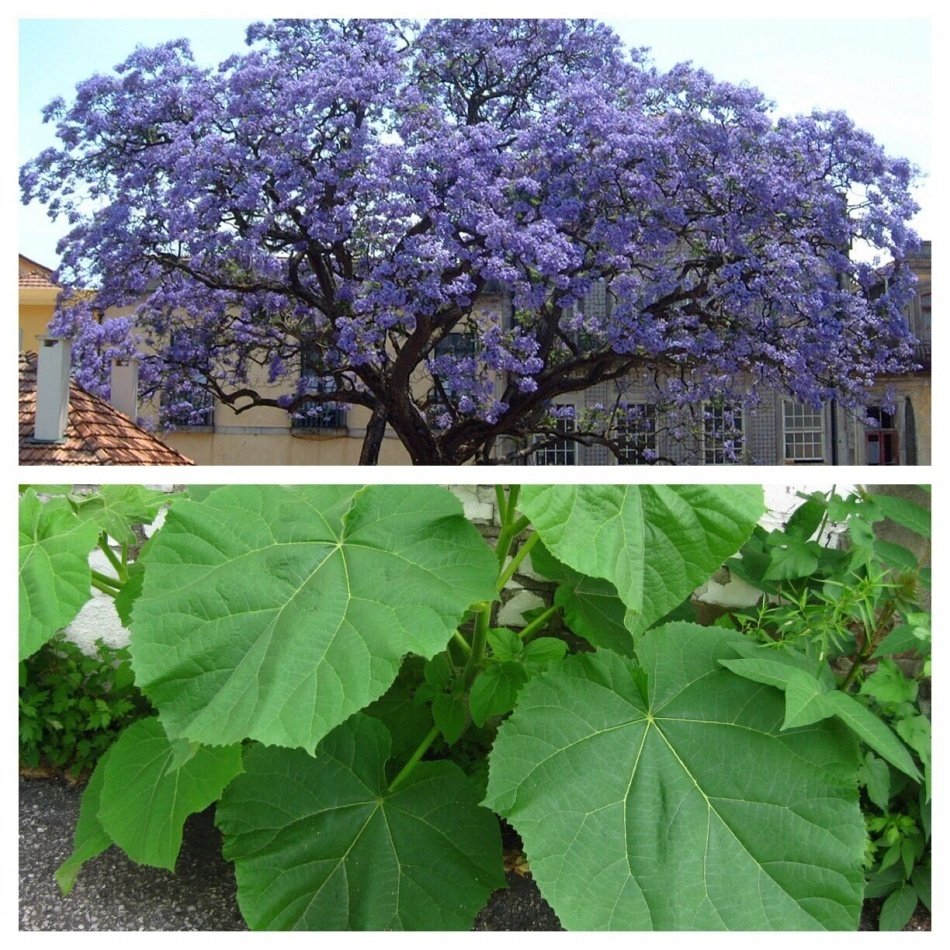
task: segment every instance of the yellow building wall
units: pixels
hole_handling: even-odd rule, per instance
[[[345,465],[358,465],[363,436],[344,436],[294,435],[287,429],[272,428],[267,430],[246,433],[181,430],[162,434],[163,441],[188,456],[199,465]],[[379,465],[409,465],[409,458],[401,443],[396,438],[386,437],[380,450]]]
[[[50,299],[44,300],[23,301],[23,291],[21,297],[19,308],[19,350],[36,352],[38,348],[38,338],[46,333],[48,322],[52,317],[55,304],[55,294],[45,294]]]

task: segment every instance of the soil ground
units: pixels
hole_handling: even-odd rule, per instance
[[[210,810],[189,819],[175,874],[135,864],[114,847],[86,864],[72,892],[63,898],[54,880],[54,871],[71,853],[74,827],[78,816],[81,789],[61,779],[20,779],[19,788],[19,929],[25,931],[230,931],[247,930],[236,902],[233,867],[220,855],[220,834],[214,826]],[[558,919],[529,876],[524,875],[515,867],[507,873],[508,889],[496,892],[475,919],[474,931],[549,931],[561,929]],[[876,930],[880,903],[868,901],[862,919],[861,930]],[[930,931],[930,916],[921,907],[905,930]]]

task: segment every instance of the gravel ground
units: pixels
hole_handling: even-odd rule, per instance
[[[141,866],[129,860],[118,848],[112,848],[85,865],[71,893],[63,898],[54,879],[55,869],[71,854],[73,833],[79,810],[81,790],[58,780],[20,780],[19,874],[20,880],[19,929],[60,931],[247,930],[236,904],[233,868],[220,857],[219,836],[209,812],[189,818],[176,873]]]
[[[30,780],[21,778],[19,785],[19,930],[27,931],[237,931],[247,929],[237,906],[233,867],[220,856],[220,834],[214,826],[211,810],[189,818],[175,874],[133,863],[118,848],[112,848],[85,865],[72,892],[63,898],[54,880],[55,869],[70,855],[82,790],[59,779]],[[508,888],[495,893],[473,923],[475,931],[549,931],[562,929],[555,914],[540,895],[533,881],[512,871],[507,874]],[[876,930],[880,901],[867,901],[860,929]],[[905,930],[930,931],[930,914],[921,906]]]
[[[19,929],[25,931],[234,931],[247,929],[236,903],[233,867],[220,856],[220,834],[214,826],[211,810],[189,818],[175,874],[135,864],[115,847],[85,864],[71,893],[63,898],[54,880],[54,871],[71,853],[74,827],[78,816],[81,790],[57,779],[20,781],[19,786],[20,809],[19,826]],[[476,919],[473,929],[486,931],[509,930],[529,931],[560,929],[556,916],[539,894],[533,882],[510,871],[508,890],[497,892]]]

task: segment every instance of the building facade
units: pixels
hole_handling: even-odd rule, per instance
[[[817,410],[774,393],[763,393],[754,411],[726,405],[697,405],[692,420],[669,422],[656,407],[651,374],[618,382],[604,382],[559,400],[563,438],[548,438],[534,447],[510,441],[498,443],[500,456],[520,449],[524,465],[723,464],[780,465],[927,465],[931,458],[930,354],[931,350],[931,243],[924,242],[917,257],[910,262],[918,279],[917,294],[908,309],[908,322],[919,342],[917,371],[879,380],[867,415],[878,424],[871,425],[831,403]],[[210,402],[174,428],[160,433],[164,441],[200,465],[357,465],[370,414],[364,407],[330,407],[298,419],[279,408],[257,407],[241,412]],[[20,348],[34,349],[54,309],[57,292],[50,269],[20,256]],[[619,456],[602,444],[584,445],[568,437],[577,420],[604,407],[617,411],[622,420],[611,433],[623,446]],[[408,455],[397,438],[387,431],[378,463],[388,465],[409,464]],[[507,308],[506,296],[497,288],[481,302],[486,309]],[[608,307],[606,291],[602,287],[590,298],[589,307]],[[139,415],[155,419],[156,406],[141,406]],[[429,384],[421,377],[416,382],[421,388]]]

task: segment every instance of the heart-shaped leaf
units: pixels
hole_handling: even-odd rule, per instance
[[[761,486],[692,485],[682,486],[525,485],[522,489],[518,507],[530,518],[548,550],[561,562],[587,576],[609,580],[628,609],[627,626],[635,636],[669,613],[743,545],[765,510]]]
[[[151,524],[163,507],[175,501],[179,496],[137,485],[103,485],[95,493],[77,500],[77,516],[82,520],[90,521],[116,541],[131,545],[138,539],[132,529],[134,525]]]
[[[88,558],[98,539],[99,531],[95,525],[78,519],[65,497],[55,497],[44,503],[31,488],[21,496],[19,504],[19,659],[24,659],[34,653],[61,629],[69,624],[90,597],[91,574]]]
[[[565,622],[571,631],[587,640],[595,646],[609,649],[631,656],[633,647],[631,635],[625,624],[627,609],[611,582],[601,578],[591,577],[574,570],[556,559],[539,542],[531,552],[532,565],[538,573],[559,583],[555,593],[554,604],[562,609]]]
[[[504,886],[500,835],[496,817],[478,805],[478,793],[460,769],[450,762],[421,762],[395,791],[388,790],[384,775],[390,748],[389,734],[380,720],[358,713],[328,735],[311,756],[301,750],[255,747],[245,755],[245,772],[229,786],[217,810],[217,822],[225,836],[224,856],[235,863],[240,909],[254,930],[434,930],[467,929],[493,889]]]
[[[241,769],[241,746],[218,749],[191,747],[182,741],[170,742],[157,718],[149,718],[137,722],[125,729],[110,749],[110,757],[105,767],[98,816],[104,830],[132,859],[140,863],[173,870],[180,849],[186,817],[201,811],[217,800],[228,783]]]
[[[856,792],[856,744],[847,731],[832,720],[784,733],[782,692],[730,674],[718,661],[737,656],[735,632],[673,623],[644,634],[636,649],[640,663],[605,651],[572,657],[524,686],[515,712],[501,727],[491,755],[487,805],[504,815],[521,834],[535,879],[567,929],[852,929],[857,926],[863,890],[862,858],[865,832]]]
[[[497,565],[490,549],[462,513],[461,504],[449,491],[435,487],[405,485],[356,489],[350,486],[230,486],[216,490],[201,501],[181,501],[170,510],[166,524],[144,552],[145,582],[133,609],[131,652],[138,681],[160,712],[169,735],[213,745],[255,738],[265,743],[313,749],[319,740],[348,716],[382,695],[395,679],[402,657],[409,652],[428,657],[444,648],[468,606],[494,596]]]

